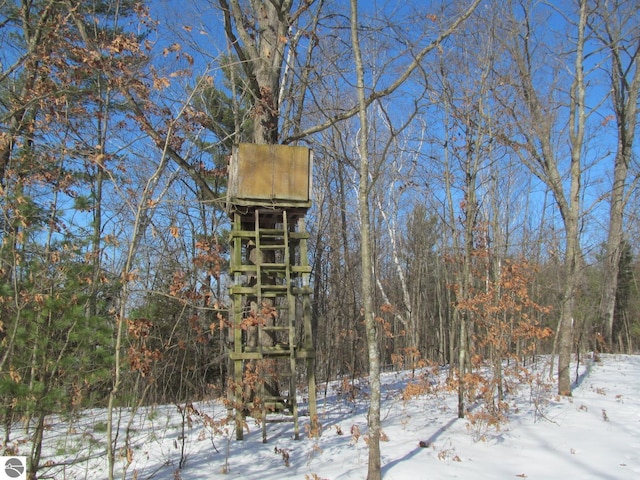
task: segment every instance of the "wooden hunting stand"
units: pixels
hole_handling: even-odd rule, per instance
[[[317,429],[315,370],[315,356],[312,333],[310,271],[307,255],[307,240],[309,236],[305,229],[304,217],[310,205],[312,154],[308,148],[276,145],[241,144],[234,149],[230,162],[227,210],[232,220],[230,273],[232,277],[230,292],[232,303],[229,358],[233,366],[233,378],[228,392],[235,410],[236,438],[242,441],[245,416],[248,412],[261,419],[263,442],[267,440],[266,423],[293,421],[295,439],[299,438],[297,386],[298,371],[303,365],[308,385],[308,411],[312,429]]]

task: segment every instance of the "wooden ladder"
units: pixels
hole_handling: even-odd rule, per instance
[[[290,226],[286,210],[270,211],[255,209],[255,256],[257,302],[261,318],[258,327],[258,346],[265,371],[261,391],[262,409],[261,416],[263,443],[267,440],[267,423],[287,421],[293,421],[295,438],[299,439],[298,411],[296,393],[296,337],[295,333],[296,299],[292,289],[292,244],[290,240]],[[281,393],[279,387],[280,382],[287,384],[288,391]]]

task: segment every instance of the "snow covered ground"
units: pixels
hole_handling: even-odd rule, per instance
[[[382,413],[385,442],[381,442],[383,474],[385,480],[460,479],[640,479],[640,356],[602,355],[599,360],[579,369],[579,377],[571,398],[556,398],[553,385],[531,381],[510,389],[505,399],[509,405],[508,419],[497,429],[482,421],[477,407],[478,421],[473,425],[466,419],[457,419],[457,397],[455,392],[440,388],[405,401],[402,396],[411,372],[385,373]],[[309,419],[301,416],[301,440],[294,440],[292,423],[268,424],[269,443],[263,444],[261,430],[250,418],[244,442],[235,441],[234,426],[214,423],[227,414],[221,403],[200,403],[180,412],[176,405],[140,409],[131,421],[123,413],[119,443],[123,445],[125,430],[129,425],[131,450],[122,450],[116,477],[122,477],[124,465],[129,462],[126,479],[189,480],[203,479],[322,480],[366,479],[368,453],[366,442],[366,381],[360,387],[350,391],[339,383],[330,384],[324,400],[324,385],[318,389],[318,410],[323,433],[319,439],[308,438],[303,430]],[[51,420],[46,436],[45,460],[53,464],[68,461],[68,466],[52,466],[41,471],[42,478],[96,480],[106,478],[106,463],[104,455],[105,415],[104,411],[90,411],[72,422]],[[12,438],[22,455],[28,454],[29,443],[20,443],[20,432],[15,431]],[[443,381],[443,375],[429,379],[431,383]]]

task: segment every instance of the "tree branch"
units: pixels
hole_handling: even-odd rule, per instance
[[[372,92],[365,100],[366,107],[378,99],[388,96],[395,92],[411,75],[420,65],[425,56],[436,48],[447,38],[475,11],[481,0],[474,0],[470,7],[459,17],[443,32],[420,51],[397,79],[389,86],[381,90]],[[359,111],[359,106],[355,105],[341,114],[333,117],[322,123],[318,124],[300,132],[283,139],[282,143],[287,144],[295,142],[308,136],[325,130],[340,122],[355,116]]]

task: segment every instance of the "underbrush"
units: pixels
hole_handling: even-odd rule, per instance
[[[526,365],[520,362],[503,362],[499,377],[495,375],[495,369],[488,363],[476,364],[473,373],[467,373],[464,378],[464,414],[467,429],[475,441],[485,441],[489,432],[499,432],[509,421],[511,415],[532,415],[534,422],[542,419],[547,420],[546,411],[554,394],[554,380],[548,378],[546,357],[541,357]],[[418,397],[424,397],[433,399],[459,393],[460,384],[457,370],[442,372],[438,365],[422,368],[420,372],[407,381],[399,396],[403,402],[408,402]],[[524,403],[531,406],[528,412],[521,412],[517,405]]]
[[[172,469],[172,478],[184,478],[181,472],[200,464],[205,451],[214,459],[215,469],[212,474],[237,473],[238,462],[242,462],[242,444],[235,442],[236,425],[225,401],[213,401],[142,407],[136,410],[120,408],[116,416],[118,478],[158,478],[156,472]],[[549,420],[547,414],[555,396],[552,381],[547,378],[545,357],[541,357],[532,363],[504,362],[500,377],[502,397],[492,364],[478,364],[464,379],[464,427],[474,442],[491,441],[516,416],[533,418],[534,421]],[[382,435],[382,441],[401,441],[426,422],[433,423],[435,432],[443,432],[456,422],[459,381],[457,370],[437,365],[426,365],[419,368],[383,375],[383,411],[388,416],[382,420],[400,428],[393,433]],[[300,419],[308,441],[296,444],[286,443],[271,445],[269,455],[285,469],[318,461],[335,443],[354,450],[358,459],[363,460],[367,448],[366,409],[369,398],[369,385],[366,379],[334,381],[328,388],[335,394],[326,401],[319,419]],[[96,409],[86,411],[71,418],[47,416],[42,465],[38,473],[39,478],[74,479],[100,479],[106,470],[106,410]],[[2,447],[5,454],[30,456],[31,431],[26,424],[15,424],[11,430],[13,437]],[[458,462],[460,458],[454,442],[440,438],[434,455],[443,462]],[[291,438],[290,426],[274,427],[273,438]],[[248,417],[243,426],[249,438],[254,431],[252,417]],[[432,439],[415,439],[432,449],[438,434],[434,434]],[[306,425],[318,424],[316,431]],[[316,474],[307,473],[311,479]]]

